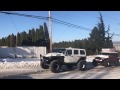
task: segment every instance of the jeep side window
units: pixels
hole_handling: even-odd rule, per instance
[[[67,50],[66,53],[66,55],[72,55],[72,50]]]
[[[74,50],[74,54],[78,54],[78,50]]]
[[[83,55],[86,53],[82,50],[80,50],[80,54]]]

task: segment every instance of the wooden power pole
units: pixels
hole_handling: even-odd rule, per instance
[[[49,31],[50,43],[50,53],[52,53],[52,26],[51,15],[51,11],[48,11],[49,17]]]

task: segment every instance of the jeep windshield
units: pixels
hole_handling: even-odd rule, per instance
[[[65,51],[65,49],[53,49],[52,52],[59,53],[64,53]]]

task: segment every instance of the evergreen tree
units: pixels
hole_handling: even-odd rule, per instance
[[[10,46],[10,34],[7,38],[7,46],[11,47]]]
[[[29,45],[32,46],[32,32],[33,31],[29,30],[28,37],[29,41]]]
[[[94,27],[90,35],[89,41],[90,40],[89,44],[91,49],[92,49],[93,53],[99,54],[98,53],[101,48],[102,50],[101,41],[101,37],[99,31],[100,30],[96,27]],[[97,51],[97,52],[96,53],[96,51]]]
[[[1,41],[2,44],[0,45],[5,46],[5,39],[3,37]]]
[[[14,34],[10,35],[10,47],[15,47],[15,41]]]
[[[50,42],[48,29],[47,25],[44,21],[44,28],[45,40],[45,47],[46,45],[48,52],[50,48]]]
[[[40,39],[42,40],[45,40],[45,35],[44,31],[43,26],[40,26],[40,33],[39,31],[40,35]]]
[[[17,42],[16,43],[17,39],[16,41],[16,34],[14,37],[14,46],[16,46]]]
[[[36,42],[35,37],[35,30],[34,27],[31,31],[32,35],[32,43],[34,46],[35,40]]]
[[[105,27],[102,15],[101,14],[100,12],[100,19],[99,17],[100,21],[98,24],[98,28],[100,36],[99,39],[100,37],[100,44],[102,48],[105,48]]]
[[[36,33],[35,38],[36,36],[36,41],[40,40],[39,39],[39,29],[36,29]]]
[[[44,27],[45,39],[48,40],[49,40],[49,34],[47,25],[44,21]]]
[[[2,46],[2,39],[0,39],[0,46]]]
[[[22,45],[20,43],[20,33],[18,31],[17,36],[17,46],[18,46]]]
[[[6,37],[4,38],[5,42],[4,46],[7,46],[7,38]]]
[[[90,35],[89,41],[90,39],[90,44],[92,51],[97,53],[98,54],[101,50],[103,48],[107,48],[112,47],[112,45],[111,37],[109,37],[109,35],[108,31],[109,33],[109,26],[107,32],[106,30],[105,32],[105,27],[103,19],[101,13],[100,14],[100,23],[99,21],[98,26],[93,29]],[[108,33],[108,35],[108,37],[105,37],[106,32]],[[110,44],[111,46],[109,46]]]

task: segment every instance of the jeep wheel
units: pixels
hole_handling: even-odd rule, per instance
[[[119,60],[116,60],[118,61],[114,61],[116,62],[114,63],[116,67],[119,66]]]
[[[94,59],[92,62],[93,67],[94,66],[97,66],[98,64],[96,60]]]
[[[51,71],[54,73],[59,73],[61,68],[61,67],[60,63],[56,60],[55,60],[51,62],[50,65]]]
[[[87,62],[82,60],[80,61],[79,61],[77,66],[78,68],[78,70],[85,71],[87,66],[86,63]]]
[[[66,65],[66,66],[68,69],[72,69],[73,67],[73,65]]]
[[[105,60],[104,59],[103,64],[105,67],[109,67],[110,65],[109,60]]]
[[[41,62],[40,64],[41,68],[46,69],[50,68],[48,67],[50,66],[45,63],[45,62]]]

